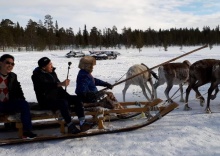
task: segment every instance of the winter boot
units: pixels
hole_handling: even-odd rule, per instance
[[[23,135],[22,138],[25,139],[33,139],[37,137],[38,136],[30,131],[25,131],[24,133],[23,131]]]
[[[71,134],[76,134],[81,132],[72,122],[69,126],[68,124],[68,133]]]
[[[80,124],[80,129],[83,133],[84,132],[90,129],[96,125],[94,123],[90,123],[85,121],[81,126]]]

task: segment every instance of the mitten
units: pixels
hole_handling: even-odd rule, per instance
[[[113,87],[110,83],[106,83],[106,87],[109,89],[112,89]]]

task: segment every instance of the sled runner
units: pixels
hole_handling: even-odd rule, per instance
[[[16,144],[34,142],[59,139],[75,138],[84,137],[103,134],[114,133],[128,131],[134,130],[148,125],[156,121],[161,118],[174,109],[179,105],[175,103],[172,103],[166,106],[156,106],[163,100],[157,99],[154,101],[149,103],[149,102],[142,107],[119,109],[111,110],[104,110],[101,115],[100,113],[96,118],[97,122],[98,122],[97,127],[96,127],[85,132],[78,133],[78,134],[56,133],[48,135],[39,135],[39,136],[35,138],[30,140],[28,139],[14,138],[0,139],[0,145],[3,145]],[[148,113],[152,111],[156,111],[156,113],[151,117],[150,118],[144,117],[137,119],[136,117],[127,119],[125,120],[119,120],[116,122],[105,122],[104,116],[112,113],[121,114],[134,112],[135,113],[143,113],[141,112]],[[130,103],[124,103],[124,105],[130,106],[134,105],[135,101]],[[111,124],[110,126],[107,124]]]

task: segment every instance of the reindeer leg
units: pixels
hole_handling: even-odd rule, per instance
[[[184,102],[183,95],[183,88],[182,84],[179,84],[179,86],[181,94],[180,102]]]
[[[217,94],[219,91],[217,84],[216,86],[214,95],[212,95],[211,94],[210,99],[213,100],[215,99]]]
[[[144,85],[147,90],[149,94],[151,94],[151,90],[149,88],[147,84],[147,82],[145,82]]]
[[[140,86],[144,95],[147,99],[149,102],[150,100],[150,99],[147,94],[145,88],[144,84],[140,84]]]
[[[196,80],[191,78],[189,78],[189,84],[186,90],[185,104],[184,109],[185,110],[187,111],[192,109],[193,108],[189,107],[188,102],[189,94],[191,90],[193,85],[195,84]]]
[[[205,99],[204,98],[198,90],[199,87],[203,85],[205,85],[200,81],[199,81],[191,88],[197,93],[195,94],[199,97],[200,101],[200,106],[203,107],[205,102]]]
[[[155,82],[153,86],[154,87],[155,95],[154,93],[155,96],[155,100],[157,97],[157,88],[161,85],[165,83],[165,81],[163,77],[162,78],[160,71],[159,73],[159,77],[158,81]]]
[[[145,82],[144,85],[151,97],[151,100],[153,100],[154,98],[153,94],[154,95],[152,90],[152,93],[148,86],[147,82]]]
[[[152,90],[151,99],[152,101],[155,97],[155,90],[152,79],[150,79],[149,81],[149,85],[150,83]]]
[[[214,85],[212,82],[211,85],[209,89],[208,90],[207,102],[207,106],[206,107],[205,112],[210,114],[211,112],[210,107],[210,103],[211,95],[214,89],[214,87],[213,89]]]
[[[218,93],[218,84],[220,84],[216,81],[214,82],[212,82],[209,89],[208,90],[207,104],[206,109],[205,108],[206,113],[211,113],[210,104],[210,100],[212,95],[211,95],[214,89],[215,89],[216,92],[216,89]]]
[[[172,89],[173,85],[172,83],[167,83],[167,86],[164,92],[167,98],[168,103],[173,101],[172,100],[171,98],[170,100],[169,93],[171,89]]]
[[[125,86],[123,90],[122,89],[123,97],[123,102],[125,102],[125,96],[126,92],[130,85],[130,81],[126,81],[125,84]]]
[[[159,85],[159,79],[157,82],[153,84],[154,92],[154,96],[156,100],[157,97],[157,88]]]

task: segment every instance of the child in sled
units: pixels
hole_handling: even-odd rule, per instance
[[[76,84],[76,88],[75,92],[84,104],[84,107],[97,107],[99,106],[110,109],[114,109],[122,106],[118,103],[115,97],[112,92],[108,92],[103,90],[99,92],[96,86],[101,86],[109,88],[107,89],[112,89],[113,87],[110,83],[103,81],[92,76],[93,66],[96,65],[96,61],[94,57],[88,56],[83,56],[85,57],[81,58],[78,66],[80,69],[77,76]]]

